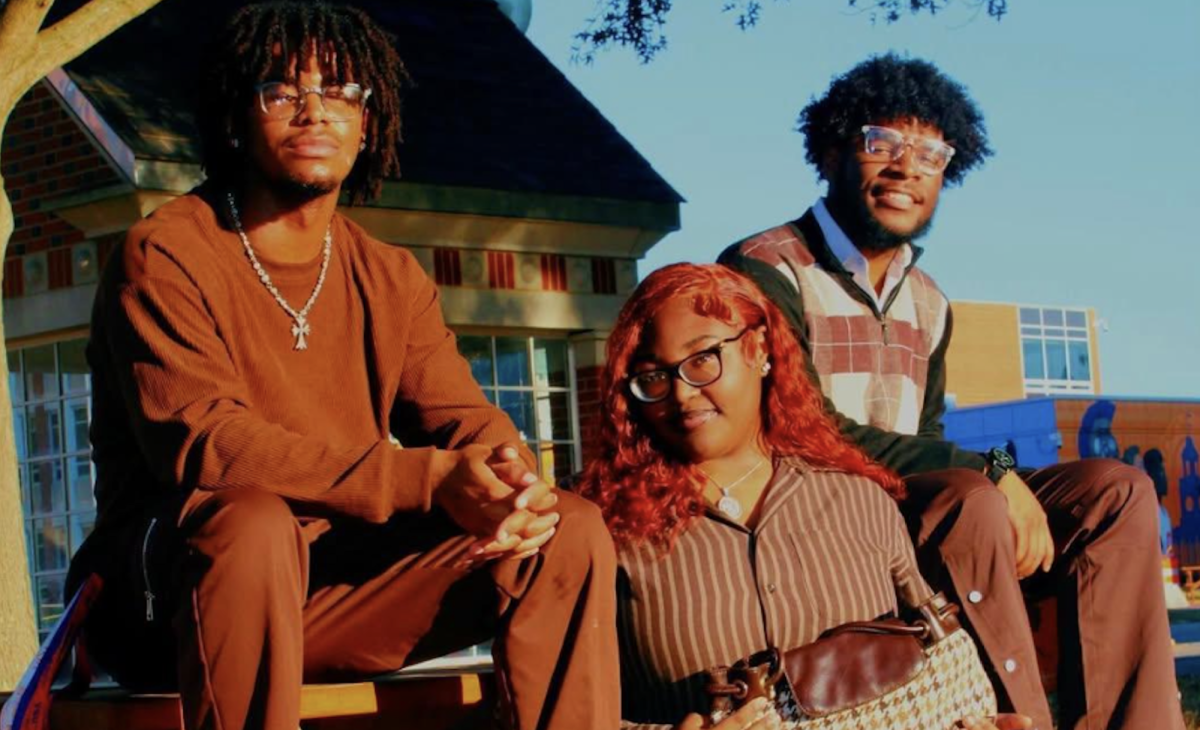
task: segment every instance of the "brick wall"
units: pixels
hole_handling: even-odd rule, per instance
[[[957,406],[965,406],[1022,399],[1024,395],[1024,383],[1021,365],[1021,345],[1017,321],[1018,309],[1017,305],[998,303],[953,302],[954,324],[951,342],[946,355],[947,369],[946,393],[955,395]]]
[[[38,84],[19,102],[8,123],[0,153],[0,168],[14,212],[14,233],[6,253],[4,297],[22,296],[25,292],[23,269],[19,262],[22,257],[46,251],[45,273],[49,289],[72,285],[71,253],[64,250],[84,240],[83,233],[42,208],[45,201],[119,183],[120,178],[94,144],[44,84]]]
[[[576,375],[578,406],[583,465],[599,455],[599,437],[602,414],[602,397],[600,384],[602,368],[597,366],[577,368]]]

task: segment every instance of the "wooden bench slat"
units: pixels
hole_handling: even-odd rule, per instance
[[[371,714],[377,712],[378,708],[375,685],[368,682],[359,683],[315,685],[305,685],[302,690],[300,715],[302,720],[316,718]]]
[[[51,703],[50,730],[178,730],[181,726],[181,710],[178,695],[130,695],[106,697],[102,696],[76,699],[57,698]],[[369,682],[340,684],[306,685],[301,692],[301,720],[374,714],[378,709],[375,685]]]

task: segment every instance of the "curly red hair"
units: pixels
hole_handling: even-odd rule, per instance
[[[901,479],[846,440],[824,408],[822,396],[810,379],[800,347],[781,311],[745,276],[719,264],[683,264],[656,269],[639,285],[619,315],[607,343],[607,361],[602,380],[604,418],[600,427],[601,455],[585,467],[577,491],[598,504],[617,543],[655,542],[667,546],[703,511],[703,471],[662,445],[642,420],[628,393],[627,378],[632,358],[642,342],[646,326],[670,300],[690,298],[698,315],[753,328],[765,326],[765,347],[773,368],[763,381],[762,440],[774,457],[795,456],[814,466],[831,468],[872,479],[898,500],[905,495]]]

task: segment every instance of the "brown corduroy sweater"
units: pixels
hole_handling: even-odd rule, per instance
[[[395,512],[430,509],[432,447],[453,448],[469,443],[517,442],[519,437],[507,416],[486,401],[442,319],[437,290],[408,251],[381,243],[341,216],[334,217],[332,254],[324,287],[309,315],[308,350],[294,350],[293,324],[254,272],[217,196],[203,188],[168,204],[132,229],[124,246],[107,268],[96,298],[88,357],[93,374],[94,410],[91,435],[97,467],[98,533],[166,490],[265,489],[286,498],[299,513],[338,514],[381,523]],[[298,310],[311,294],[321,266],[321,255],[303,265],[262,262],[285,299]],[[424,447],[400,449],[388,440],[391,433]]]

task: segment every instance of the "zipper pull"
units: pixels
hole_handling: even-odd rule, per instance
[[[883,344],[886,346],[890,344],[888,335],[889,331],[889,322],[885,319],[881,319],[882,338]]]
[[[144,592],[146,609],[145,614],[145,618],[147,622],[153,622],[155,617],[154,610],[154,605],[155,596],[151,591],[147,590]]]

